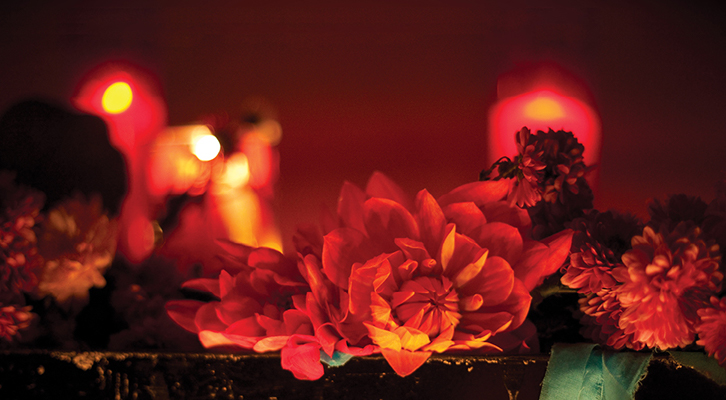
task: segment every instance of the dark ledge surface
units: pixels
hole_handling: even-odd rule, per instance
[[[549,357],[545,355],[507,356],[438,355],[433,357],[413,374],[403,378],[396,375],[381,356],[354,358],[341,367],[326,367],[325,375],[317,381],[300,381],[281,368],[279,354],[224,354],[202,353],[126,352],[11,351],[0,352],[0,399],[259,399],[272,400],[295,399],[514,399],[523,400],[538,399]],[[649,372],[636,395],[636,399],[726,399],[726,390],[689,368],[681,366],[665,355],[657,355],[650,364]]]

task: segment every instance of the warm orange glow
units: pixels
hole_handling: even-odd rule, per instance
[[[133,93],[131,88],[128,83],[122,81],[111,84],[104,92],[101,100],[103,109],[110,114],[119,114],[127,110],[131,104],[133,99]]]
[[[562,107],[558,101],[551,97],[538,97],[526,104],[523,111],[525,116],[539,120],[545,120],[547,121],[562,118],[564,114]]]
[[[231,188],[238,188],[242,187],[248,183],[250,176],[249,162],[246,156],[242,153],[235,153],[226,160],[225,169],[224,173],[221,179],[221,183],[228,185]]]
[[[576,98],[564,96],[552,90],[539,90],[501,100],[490,110],[490,134],[488,150],[489,163],[493,162],[503,156],[513,156],[517,152],[514,134],[526,125],[532,132],[551,129],[556,130],[563,129],[572,132],[585,147],[585,162],[591,165],[595,164],[599,161],[601,140],[599,119],[594,110]]]
[[[219,153],[221,149],[220,143],[216,137],[210,133],[206,134],[201,134],[193,138],[192,147],[192,152],[200,161],[209,161],[215,158]],[[208,132],[210,130],[206,128]]]

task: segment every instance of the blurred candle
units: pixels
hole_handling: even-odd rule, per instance
[[[161,97],[155,80],[152,75],[126,62],[109,62],[96,67],[81,80],[71,101],[77,109],[102,118],[108,127],[110,141],[123,155],[126,163],[128,187],[128,192],[122,205],[120,218],[118,251],[133,262],[142,262],[153,250],[153,235],[148,234],[153,230],[153,211],[156,207],[149,191],[145,168],[148,162],[149,146],[166,124],[166,105]]]

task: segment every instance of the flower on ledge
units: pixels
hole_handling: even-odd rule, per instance
[[[710,297],[710,305],[702,308],[698,310],[699,321],[696,327],[696,331],[699,337],[697,344],[704,347],[709,356],[713,356],[722,367],[726,367],[726,297],[719,300],[716,296]]]
[[[0,339],[7,341],[12,341],[19,331],[28,327],[33,317],[30,306],[20,307],[12,305],[0,305]]]
[[[35,294],[39,296],[52,295],[63,307],[70,308],[85,305],[88,299],[88,290],[93,287],[102,288],[107,284],[103,275],[115,256],[117,237],[117,225],[115,220],[108,217],[103,211],[100,198],[96,197],[88,201],[79,196],[62,202],[47,213],[38,240],[38,251],[45,261],[39,279]]]
[[[372,348],[352,348],[340,340],[340,336],[326,324],[320,322],[320,311],[314,307],[309,285],[298,270],[295,261],[273,249],[265,248],[255,248],[233,243],[220,243],[227,252],[221,255],[224,259],[224,268],[217,279],[204,278],[191,280],[183,284],[184,288],[208,293],[216,299],[208,302],[196,300],[173,300],[166,304],[167,312],[172,319],[184,328],[198,335],[200,341],[205,348],[225,348],[248,349],[258,352],[281,351],[283,369],[289,370],[299,379],[316,380],[324,374],[321,357],[335,358],[337,352],[355,355],[367,355],[373,352]]]
[[[723,276],[719,269],[720,257],[718,246],[707,243],[700,236],[700,229],[685,222],[680,224],[671,233],[657,233],[650,227],[644,228],[642,236],[635,236],[632,240],[632,248],[622,256],[625,282],[616,289],[623,311],[619,319],[619,326],[627,334],[632,334],[635,340],[650,348],[668,349],[678,347],[685,347],[695,340],[695,326],[698,322],[697,310],[708,305],[710,297],[720,292]]]
[[[490,169],[482,172],[479,180],[488,180],[490,173],[496,169],[498,174],[493,180],[506,179],[510,185],[508,190],[507,199],[511,206],[515,204],[520,207],[532,207],[542,199],[541,183],[543,178],[543,171],[546,166],[541,159],[543,151],[535,147],[534,136],[530,135],[530,130],[524,126],[520,131],[516,132],[515,137],[518,153],[514,160],[504,157],[494,163]]]
[[[351,343],[366,335],[377,345],[388,362],[399,375],[406,376],[422,365],[432,354],[452,350],[502,351],[489,339],[513,331],[524,323],[531,299],[529,292],[546,276],[559,268],[570,249],[571,232],[565,232],[545,242],[536,242],[526,237],[530,226],[526,211],[512,206],[506,200],[510,184],[505,181],[482,181],[462,186],[436,200],[425,190],[420,191],[412,202],[399,187],[382,174],[376,172],[369,182],[365,193],[351,184],[345,184],[338,205],[339,225],[324,236],[320,258],[324,275],[337,289],[327,293],[339,293],[341,301],[336,306],[349,324],[347,332],[356,334]],[[308,258],[316,259],[314,244],[319,240],[309,239],[297,242],[307,244]]]

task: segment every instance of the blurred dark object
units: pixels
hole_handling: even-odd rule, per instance
[[[127,189],[126,169],[123,157],[109,142],[107,128],[102,120],[95,116],[72,113],[59,106],[38,100],[28,100],[16,104],[8,109],[0,120],[0,169],[15,171],[17,184],[30,186],[45,193],[47,207],[78,192],[88,196],[96,192],[102,196],[104,206],[111,214],[117,214]]]

